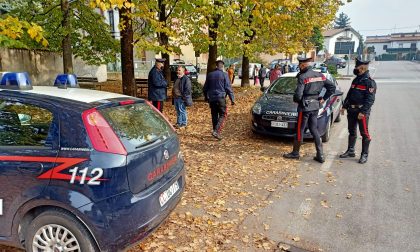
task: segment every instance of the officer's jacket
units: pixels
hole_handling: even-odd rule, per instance
[[[148,99],[152,101],[161,101],[166,100],[166,92],[167,82],[165,78],[164,77],[163,72],[159,70],[154,66],[150,71],[148,77]]]
[[[360,112],[364,114],[369,114],[372,106],[375,100],[376,88],[377,90],[376,82],[370,77],[369,70],[367,72],[357,77],[353,80],[350,88],[344,102],[344,108],[348,109],[351,108],[351,105],[359,106],[362,105],[360,108]]]
[[[298,81],[294,96],[293,97],[294,102],[298,103],[298,111],[312,111],[320,109],[319,94],[324,86],[326,88],[326,92],[323,98],[325,100],[329,98],[334,93],[336,88],[334,83],[327,79],[322,73],[314,71],[312,69],[308,69],[300,72],[297,76]]]
[[[211,102],[216,101],[221,98],[225,99],[226,95],[227,94],[232,102],[234,102],[234,96],[230,81],[227,74],[221,70],[217,69],[216,70],[211,72],[207,75],[205,83],[203,87],[203,91],[205,98],[209,100]]]

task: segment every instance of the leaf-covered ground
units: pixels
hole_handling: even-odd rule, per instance
[[[181,141],[181,148],[186,162],[187,182],[183,197],[179,205],[162,226],[140,244],[128,251],[237,251],[270,250],[276,248],[276,244],[265,237],[263,233],[255,233],[247,232],[247,227],[241,224],[248,215],[258,215],[258,209],[273,203],[266,199],[270,196],[281,197],[281,195],[270,195],[279,191],[275,189],[281,184],[283,179],[293,174],[296,169],[297,162],[285,160],[281,157],[282,153],[290,151],[290,141],[254,135],[251,130],[250,109],[254,102],[261,93],[258,89],[250,87],[246,89],[242,88],[235,89],[237,100],[235,106],[228,106],[228,118],[222,135],[224,140],[219,141],[211,136],[211,119],[208,104],[203,102],[197,102],[188,110],[189,124],[187,128],[178,131]],[[172,123],[176,121],[175,109],[167,102],[164,111]],[[260,223],[265,229],[269,229],[269,223]]]

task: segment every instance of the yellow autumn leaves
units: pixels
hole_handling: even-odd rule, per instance
[[[9,16],[4,17],[6,18],[0,18],[0,35],[6,36],[6,37],[11,39],[16,40],[20,39],[26,32],[29,36],[32,39],[46,47],[48,46],[48,42],[45,38],[43,28],[38,25],[34,23],[30,23],[26,21],[22,21],[15,17]]]

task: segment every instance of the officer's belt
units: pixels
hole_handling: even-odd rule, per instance
[[[361,108],[364,106],[362,105],[350,105],[350,108],[354,108],[353,109],[357,108]]]
[[[318,100],[319,96],[318,94],[313,94],[315,95],[308,95],[303,97],[304,100],[309,100],[313,99]]]

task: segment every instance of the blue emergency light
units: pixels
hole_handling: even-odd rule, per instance
[[[29,90],[33,89],[31,81],[27,72],[6,72],[8,73],[4,73],[0,83],[0,89],[21,90]]]
[[[54,86],[56,86],[60,88],[68,88],[66,87],[73,88],[78,88],[79,86],[77,81],[77,77],[73,74],[58,74],[56,78],[54,84]]]

